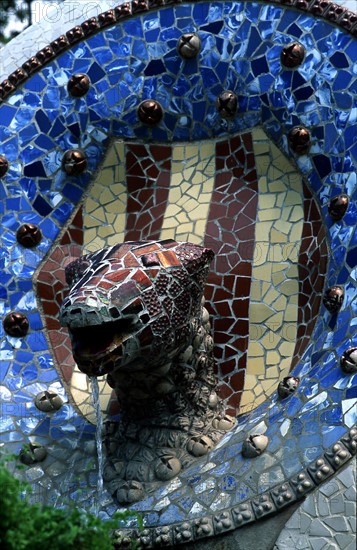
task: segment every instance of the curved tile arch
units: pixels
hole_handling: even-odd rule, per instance
[[[255,50],[246,54],[252,85],[247,81],[247,102],[241,104],[243,113],[237,128],[208,128],[220,135],[260,123],[285,154],[289,154],[286,135],[291,128],[303,122],[311,131],[313,142],[310,154],[295,159],[321,206],[328,230],[331,255],[327,283],[344,285],[346,297],[340,314],[332,317],[323,309],[311,342],[293,373],[303,377],[298,392],[285,402],[278,401],[276,396],[240,421],[239,425],[199,467],[189,469],[180,475],[175,485],[170,484],[134,507],[144,512],[148,526],[166,523],[170,533],[188,514],[203,527],[194,537],[218,533],[221,527],[203,529],[213,521],[209,509],[223,514],[242,504],[253,505],[258,494],[268,491],[271,496],[281,483],[293,481],[307,466],[311,477],[318,480],[332,469],[322,469],[325,459],[334,467],[334,447],[339,437],[352,453],[355,448],[343,435],[355,422],[354,397],[356,375],[346,376],[338,366],[338,358],[353,342],[355,335],[354,320],[356,221],[354,160],[356,153],[353,77],[346,69],[356,52],[352,38],[336,27],[306,14],[301,16],[287,8],[259,3],[228,5],[246,15],[248,35],[259,33],[264,53]],[[1,104],[1,153],[10,160],[10,169],[4,177],[0,191],[3,203],[3,279],[8,286],[9,297],[3,293],[3,313],[15,308],[28,313],[31,330],[27,338],[21,341],[3,336],[1,358],[4,362],[3,392],[12,411],[5,426],[7,444],[14,451],[29,437],[62,442],[64,434],[59,427],[66,421],[77,437],[84,422],[69,409],[47,422],[33,415],[32,423],[21,420],[21,403],[26,403],[31,414],[31,397],[43,387],[56,386],[60,389],[57,374],[52,370],[32,289],[32,274],[70,216],[104,151],[109,130],[106,105],[84,108],[84,101],[93,101],[93,92],[76,104],[79,109],[78,118],[65,92],[65,84],[74,66],[85,66],[92,54],[97,55],[103,43],[116,47],[124,23],[77,44],[42,69],[44,78],[37,72]],[[120,111],[97,60],[93,74],[94,85],[110,104],[115,122],[112,133],[122,136],[123,128],[117,122],[120,116],[126,116],[127,129],[133,123],[131,136],[146,137],[149,131],[136,126],[135,107],[122,101]],[[303,69],[282,75],[277,67],[281,45],[296,38],[314,45]],[[77,178],[65,178],[60,171],[61,151],[79,143],[87,152],[89,172]],[[239,454],[244,437],[253,430],[263,431],[271,438],[267,454],[249,463]],[[16,243],[15,232],[22,222],[38,223],[44,237],[37,250],[24,252]],[[342,192],[350,194],[349,210],[341,222],[333,223],[327,216],[328,199]],[[217,12],[210,16],[202,7],[208,4],[202,2],[198,11],[192,4],[162,9],[171,10],[185,18],[190,10],[204,19],[200,24],[205,26],[217,21]],[[275,69],[277,77],[273,83],[267,69],[260,73],[261,57]],[[202,122],[192,130],[192,139],[203,138],[201,130],[206,127]],[[150,19],[131,17],[127,26],[145,23],[150,27]],[[152,91],[159,92],[154,75],[146,75]],[[166,138],[170,129],[170,117],[161,128]],[[317,91],[308,97],[303,78],[308,78],[308,87]],[[279,37],[279,23],[284,23],[284,38]],[[159,537],[148,544],[162,544],[158,532]],[[288,81],[294,93],[286,92]],[[61,98],[61,113],[55,113]],[[266,499],[255,505],[260,510]],[[153,129],[150,137],[159,139]],[[102,59],[103,66],[113,60]],[[254,512],[255,520],[263,514]],[[243,47],[254,45],[248,40]],[[243,33],[243,22],[237,27]]]
[[[99,32],[104,28],[115,24],[132,15],[160,8],[167,5],[180,4],[182,0],[134,0],[127,2],[123,0],[114,9],[110,9],[97,15],[97,5],[90,7],[85,12],[90,18],[67,31],[65,35],[61,35],[52,42],[45,46],[32,57],[27,60],[21,67],[17,67],[0,85],[0,102],[10,94],[33,73],[38,71],[51,60],[74,44],[90,36]],[[356,14],[342,5],[322,0],[266,0],[266,3],[280,4],[313,14],[316,17],[320,17],[336,24],[356,36],[357,32],[357,23]],[[90,11],[94,7],[93,15]]]
[[[42,11],[38,3],[33,13],[33,25],[23,30],[21,34],[11,40],[11,44],[2,45],[2,62],[0,68],[0,82],[4,80],[19,67],[40,50],[56,39],[60,34],[64,34],[77,24],[81,24],[83,20],[92,17],[97,17],[99,13],[115,8],[127,0],[100,0],[100,2],[88,2],[68,0],[56,2],[52,2],[48,5],[44,6],[45,12]],[[341,6],[350,12],[354,12],[355,4],[354,0],[337,0],[333,3]]]

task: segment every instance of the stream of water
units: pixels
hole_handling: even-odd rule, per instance
[[[103,488],[103,468],[104,464],[103,451],[102,439],[103,429],[103,419],[100,407],[99,390],[99,386],[98,381],[96,377],[91,377],[92,399],[96,417],[96,442],[98,465],[97,490],[97,496],[94,508],[95,514],[98,515],[99,513],[102,498]]]

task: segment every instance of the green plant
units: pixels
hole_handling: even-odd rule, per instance
[[[135,512],[127,511],[115,514],[112,520],[104,521],[92,514],[81,512],[75,508],[59,509],[38,504],[29,504],[28,499],[23,495],[30,492],[30,485],[17,478],[7,469],[6,464],[9,460],[14,460],[15,457],[5,457],[0,462],[0,547],[4,550],[33,550],[36,546],[53,550],[113,550],[112,531],[118,527],[118,521],[127,519],[131,516],[137,516],[139,529],[142,528],[142,520]],[[137,541],[132,541],[131,550],[139,550]]]

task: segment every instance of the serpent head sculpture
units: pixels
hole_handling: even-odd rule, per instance
[[[107,459],[104,475],[113,493],[119,502],[128,503],[141,499],[148,490],[160,481],[167,481],[196,458],[207,453],[234,424],[233,418],[225,415],[222,404],[215,391],[213,348],[208,311],[204,308],[203,292],[213,254],[212,250],[193,244],[167,240],[154,242],[128,242],[88,254],[69,264],[66,269],[66,279],[71,289],[61,308],[61,323],[69,328],[74,356],[80,370],[91,376],[107,375],[108,384],[115,389],[122,411],[120,422],[108,422],[105,438]]]

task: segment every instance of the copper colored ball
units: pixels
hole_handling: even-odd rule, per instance
[[[161,120],[163,116],[163,111],[160,103],[154,100],[145,100],[139,105],[138,110],[138,116],[141,122],[149,126],[154,126],[158,124]]]
[[[310,145],[310,133],[306,128],[302,127],[294,127],[289,133],[288,139],[290,148],[297,154],[300,155],[306,154],[308,152]]]
[[[69,80],[67,86],[68,92],[74,97],[81,97],[85,95],[88,91],[90,87],[90,81],[89,77],[85,74],[81,73],[73,74]]]
[[[323,297],[323,302],[327,310],[331,313],[337,313],[341,307],[343,302],[344,296],[344,291],[342,287],[338,286],[333,286],[327,289]]]
[[[62,168],[68,175],[77,176],[81,174],[86,170],[87,166],[87,160],[85,155],[83,151],[79,149],[72,149],[65,152],[62,159]]]
[[[4,317],[3,322],[3,326],[5,331],[9,336],[16,337],[25,337],[29,329],[29,322],[27,318],[24,314],[17,312],[10,312]]]
[[[338,221],[342,219],[346,212],[348,207],[349,202],[349,198],[346,194],[341,194],[331,199],[331,200],[328,206],[328,211],[330,216],[334,221]]]
[[[343,371],[347,374],[353,374],[357,373],[357,347],[351,347],[346,350],[342,355],[340,360],[340,364]]]
[[[282,49],[281,56],[281,62],[284,67],[290,68],[294,68],[298,66],[303,62],[305,55],[305,49],[301,44],[297,42],[293,42]]]
[[[225,118],[233,118],[237,111],[238,107],[238,100],[236,94],[231,91],[224,91],[218,96],[216,104],[217,109],[221,116]]]
[[[8,171],[9,165],[8,160],[2,155],[0,155],[0,177],[3,177],[6,173]]]
[[[42,238],[42,234],[40,230],[36,225],[29,223],[25,223],[19,227],[17,231],[16,236],[18,243],[27,248],[32,248],[38,245]]]

